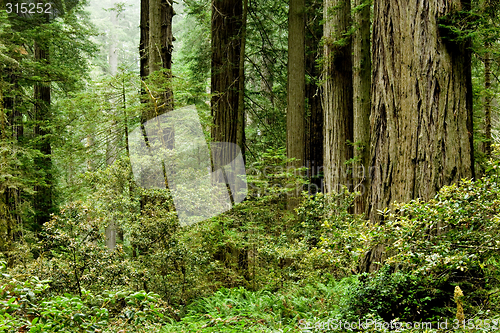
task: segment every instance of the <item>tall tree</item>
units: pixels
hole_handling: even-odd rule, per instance
[[[368,173],[369,167],[369,157],[370,123],[369,125],[370,111],[371,69],[370,34],[370,0],[354,0],[354,7],[353,18],[355,31],[353,37],[353,118],[354,122],[353,127],[354,154],[353,179],[354,190],[362,193],[355,198],[354,207],[354,212],[358,214],[364,214],[366,210],[366,202],[368,195],[369,177]]]
[[[425,2],[414,0],[403,2],[395,0],[375,1],[375,14],[373,30],[373,66],[371,130],[371,186],[368,215],[372,221],[380,221],[381,217],[377,212],[389,207],[395,201],[403,202],[418,198],[425,200],[431,199],[442,186],[474,177],[473,150],[471,60],[468,42],[450,40],[453,29],[439,29],[438,18],[469,9],[467,1],[436,0]],[[383,249],[379,247],[368,254],[363,269],[370,271],[377,268],[376,262],[383,260]]]
[[[37,138],[37,148],[40,152],[40,156],[35,157],[34,162],[39,172],[41,173],[43,181],[35,186],[36,193],[34,198],[35,218],[37,225],[41,227],[41,225],[49,220],[54,208],[52,161],[51,155],[52,151],[51,147],[49,126],[50,120],[51,87],[49,82],[37,82],[34,86],[34,114],[35,122],[34,133]],[[45,66],[49,63],[49,47],[43,42],[35,41],[34,46],[35,60]]]
[[[307,102],[306,107],[306,124],[305,153],[305,161],[303,165],[307,167],[311,186],[310,191],[312,195],[317,191],[321,191],[321,171],[323,164],[323,111],[319,83],[321,79],[321,71],[317,63],[322,54],[322,48],[320,44],[323,33],[323,29],[321,24],[323,4],[321,0],[307,0],[305,13],[306,19],[306,50],[305,63],[306,73],[305,96]]]
[[[352,47],[351,38],[348,33],[351,23],[350,14],[351,8],[349,0],[324,0],[324,41],[324,85],[323,89],[324,107],[324,166],[326,191],[331,192],[339,191],[342,186],[350,187],[351,179],[346,163],[353,158],[353,107],[352,74]]]
[[[141,17],[140,22],[141,32],[139,49],[140,55],[140,74],[143,85],[141,86],[143,107],[141,114],[141,127],[145,142],[149,146],[150,139],[147,135],[144,125],[147,121],[173,110],[173,95],[171,85],[171,75],[173,44],[172,20],[175,13],[172,6],[172,2],[168,0],[141,0]],[[170,149],[174,147],[174,133],[171,124],[162,124],[160,135],[165,139],[165,148]],[[154,195],[144,191],[140,200],[141,210],[152,209],[157,203]],[[163,176],[165,187],[169,189],[168,179],[165,167],[163,167]],[[171,211],[175,208],[169,203],[163,202]],[[165,129],[164,125],[170,126]]]
[[[289,9],[289,27],[288,50],[288,80],[287,103],[288,107],[287,112],[287,157],[296,159],[289,165],[297,168],[303,166],[305,154],[305,52],[305,0],[290,0]],[[297,193],[292,193],[292,199],[289,203],[291,209],[295,206],[297,201],[293,199]]]
[[[140,76],[143,81],[149,74],[149,55],[148,51],[149,39],[149,0],[141,0],[140,26],[140,42],[139,46],[140,64]]]
[[[211,75],[211,111],[213,119],[212,135],[212,139],[217,142],[226,142],[237,143],[238,116],[240,77],[239,67],[240,63],[241,42],[240,33],[242,25],[242,16],[243,8],[241,0],[212,0],[212,13],[211,30],[212,34],[211,45],[212,54]]]
[[[117,23],[119,13],[113,8],[109,10],[110,16],[110,20],[112,25],[110,30],[108,54],[109,70],[111,75],[114,76],[117,74],[118,63],[117,44],[117,37],[114,33]],[[108,131],[106,153],[106,165],[111,166],[117,158],[117,146],[119,137],[115,135],[117,124],[116,120],[114,118]],[[105,230],[106,240],[106,245],[108,249],[114,249],[116,246],[116,241],[117,227],[114,221],[110,221]],[[111,112],[111,117],[115,118],[116,109],[114,106],[115,101],[110,98]],[[90,138],[87,143],[94,141]]]
[[[146,108],[145,120],[151,119],[173,109],[172,91],[168,81],[171,77],[173,43],[172,26],[172,20],[174,13],[171,3],[167,0],[149,0],[149,15],[148,58],[149,75],[162,69],[166,70],[159,81],[162,86],[158,91],[158,96],[153,96],[157,99],[156,108]]]
[[[109,36],[108,57],[110,72],[111,75],[116,75],[118,66],[117,40],[117,36],[114,32],[117,27],[118,15],[120,14],[113,8],[109,10],[111,26],[111,32]]]
[[[492,74],[491,65],[492,60],[490,51],[484,54],[484,87],[485,91],[484,104],[484,112],[485,116],[484,125],[485,134],[484,151],[487,157],[491,157],[491,150],[492,139],[491,128],[492,130],[491,121],[492,100],[491,85],[491,78]],[[486,45],[486,47],[491,47],[490,45]]]
[[[245,94],[245,54],[246,42],[247,26],[248,4],[248,0],[243,0],[242,19],[242,23],[240,37],[241,41],[239,62],[238,89],[238,103],[237,126],[237,138],[236,143],[241,148],[244,158],[245,144],[245,102],[244,98]]]
[[[240,0],[212,0],[211,25],[211,113],[213,120],[211,136],[215,142],[227,142],[241,145],[242,152],[244,149],[245,132],[244,117],[244,105],[239,105],[244,102],[244,58],[245,54],[247,2]],[[249,280],[248,263],[248,246],[246,245],[241,248],[234,248],[230,246],[225,246],[218,255],[228,265],[231,261],[236,261],[245,278]],[[219,150],[212,150],[212,154],[214,163],[213,168],[218,169],[232,160],[235,152],[229,147]],[[231,191],[228,185],[231,202],[233,200]],[[223,178],[227,176],[223,173]]]

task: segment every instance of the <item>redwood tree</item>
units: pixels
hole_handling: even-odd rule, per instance
[[[348,35],[348,31],[351,25],[350,16],[351,7],[350,1],[340,0],[324,0],[324,38],[325,42],[324,49],[324,88],[323,92],[324,120],[324,150],[325,184],[327,192],[339,191],[342,186],[350,187],[352,181],[346,164],[353,156],[353,134],[352,63],[352,48],[351,39]]]
[[[54,212],[54,204],[52,164],[50,134],[48,127],[50,120],[51,86],[50,82],[37,82],[34,86],[34,116],[35,122],[34,133],[37,138],[37,148],[40,152],[40,156],[34,157],[34,162],[37,169],[41,174],[43,178],[43,182],[35,186],[36,193],[34,198],[35,218],[36,222],[39,227],[44,223],[50,220],[50,214]],[[38,42],[34,42],[34,52],[35,60],[44,64],[49,64],[49,52],[48,45]]]
[[[430,1],[414,0],[407,1],[386,0],[375,2],[375,15],[373,27],[373,67],[371,131],[371,191],[369,201],[368,213],[371,221],[380,221],[381,217],[376,211],[389,207],[395,201],[403,202],[418,198],[425,200],[431,199],[442,186],[474,177],[472,129],[472,105],[471,60],[468,42],[453,40],[453,31],[439,28],[438,18],[468,9],[467,1],[434,0]],[[369,254],[364,264],[364,270],[374,270],[377,266],[373,263],[382,259],[382,249],[378,247]]]
[[[290,0],[289,9],[289,27],[288,50],[288,79],[287,104],[288,108],[287,113],[287,157],[296,159],[289,166],[300,167],[304,165],[305,147],[304,141],[305,137],[305,12],[305,0]],[[293,199],[289,203],[289,208],[293,208],[296,205],[297,201]],[[296,196],[297,192],[292,193],[292,198]]]
[[[317,61],[322,55],[321,39],[323,35],[323,28],[319,21],[323,18],[321,14],[323,8],[321,0],[306,0],[306,51],[305,62],[306,74],[305,95],[307,103],[306,110],[305,163],[302,165],[307,166],[311,184],[310,193],[314,194],[316,190],[320,191],[321,183],[320,173],[323,165],[323,110],[321,102],[321,96],[319,83],[321,79],[321,71],[318,65]],[[314,185],[318,186],[317,190]]]
[[[354,190],[360,192],[360,195],[356,197],[354,205],[354,212],[358,214],[364,214],[366,210],[366,202],[368,195],[369,178],[368,174],[369,166],[369,156],[370,126],[369,122],[370,114],[371,64],[370,39],[370,1],[364,0],[354,0],[355,8],[353,18],[355,31],[353,37],[353,133],[354,149],[353,154],[355,159],[355,163],[353,169],[353,180]]]
[[[241,0],[212,0],[212,10],[211,31],[212,35],[211,46],[212,61],[211,66],[211,111],[213,119],[212,136],[213,140],[217,142],[226,142],[237,143],[238,116],[240,77],[239,64],[240,66],[241,41],[240,34],[242,26],[242,20],[243,6]]]

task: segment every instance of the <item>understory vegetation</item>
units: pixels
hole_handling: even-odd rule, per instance
[[[494,322],[500,319],[500,250],[500,210],[499,161],[489,161],[486,177],[476,181],[464,180],[458,185],[444,187],[428,202],[417,201],[396,205],[394,211],[382,211],[382,223],[374,225],[349,212],[355,193],[310,196],[305,193],[294,213],[287,211],[285,186],[275,186],[291,179],[279,166],[287,159],[278,152],[267,152],[267,159],[276,163],[263,177],[257,165],[249,180],[258,190],[230,212],[189,227],[179,228],[174,217],[167,209],[169,199],[156,192],[155,225],[130,200],[131,192],[123,196],[111,195],[117,187],[109,188],[99,178],[120,177],[121,164],[117,163],[103,172],[87,173],[84,178],[92,182],[95,191],[86,201],[78,200],[67,205],[44,226],[42,241],[30,241],[27,235],[2,260],[0,327],[7,332],[117,332],[121,330],[143,332],[301,332],[308,325],[348,322],[431,322],[434,328],[447,320],[450,330],[458,313],[453,291],[458,285],[464,295],[460,300],[467,325],[475,325],[484,331],[495,330]],[[121,225],[125,240],[113,252],[106,249],[103,241],[106,211],[113,211],[117,221],[135,221],[132,225]],[[369,274],[357,271],[363,256],[375,244],[385,244],[386,261],[377,272]],[[373,326],[362,331],[380,331]],[[317,331],[328,331],[325,326]]]

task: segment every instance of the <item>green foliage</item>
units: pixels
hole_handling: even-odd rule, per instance
[[[461,6],[454,4],[448,14],[438,18],[438,22],[441,36],[446,40],[450,42],[457,43],[470,42],[474,51],[481,54],[494,42],[500,38],[500,29],[498,11],[500,3],[496,0],[492,1],[474,1],[468,6]]]
[[[447,312],[442,303],[437,303],[437,300],[449,298],[450,293],[439,290],[434,290],[417,276],[399,271],[395,271],[388,264],[371,276],[364,272],[359,278],[359,283],[349,286],[348,296],[345,301],[345,306],[342,311],[342,315],[348,320],[356,320],[360,318],[364,320],[374,316],[381,319],[385,322],[389,322],[396,319],[404,322],[427,321],[431,321],[437,323],[439,319],[446,318]]]
[[[0,287],[0,328],[6,332],[18,332],[22,331],[37,332],[114,332],[118,329],[132,330],[144,332],[149,331],[157,332],[161,325],[172,320],[169,316],[175,316],[175,311],[161,300],[160,296],[151,292],[137,291],[137,292],[125,289],[111,292],[106,290],[99,293],[93,293],[84,289],[81,297],[66,293],[59,295],[50,296],[47,291],[51,289],[49,280],[39,280],[35,275],[24,281],[17,280],[4,272],[2,283]],[[5,270],[4,264],[1,270]]]
[[[251,292],[242,288],[236,288],[230,289],[222,288],[209,297],[205,297],[194,302],[187,306],[185,314],[180,321],[165,325],[163,332],[191,332],[195,331],[208,332],[218,331],[223,332],[298,332],[299,323],[304,320],[312,321],[320,318],[326,320],[337,317],[340,304],[349,284],[353,283],[352,279],[336,282],[331,281],[327,284],[318,283],[291,289],[285,292],[274,292],[264,291]]]
[[[450,302],[454,287],[459,284],[465,295],[464,312],[470,314],[477,313],[482,319],[486,309],[495,310],[498,303],[497,294],[499,277],[498,272],[500,233],[498,221],[500,210],[500,189],[498,185],[499,176],[497,172],[499,163],[494,161],[487,170],[489,176],[476,181],[464,180],[458,185],[446,186],[441,189],[434,199],[427,202],[416,200],[403,204],[395,204],[393,212],[386,211],[387,218],[384,224],[376,226],[374,237],[387,245],[386,251],[387,255],[386,266],[372,276],[365,276],[362,283],[353,289],[350,310],[358,316],[364,316],[370,313],[375,313],[385,319],[418,320],[434,321],[451,316],[454,312],[454,304]]]
[[[302,240],[307,246],[308,251],[305,255],[305,260],[310,260],[313,265],[310,269],[318,265],[322,266],[325,271],[337,277],[344,277],[356,272],[359,261],[365,252],[370,248],[374,234],[371,225],[359,216],[351,214],[349,210],[353,203],[356,194],[346,191],[342,193],[322,194],[305,198],[304,202],[297,210],[300,223],[296,228],[297,232],[302,236]]]
[[[210,1],[189,0],[184,2],[185,6],[182,13],[177,13],[183,18],[174,21],[175,32],[174,32],[176,40],[174,45],[176,52],[175,57],[179,59],[173,67],[174,81],[179,86],[174,86],[174,97],[176,102],[176,106],[182,106],[195,104],[198,109],[202,110],[207,108],[206,102],[210,100],[209,93],[208,95],[211,62],[210,43]]]
[[[104,245],[104,219],[97,215],[95,211],[81,202],[75,202],[64,207],[58,215],[53,216],[52,220],[44,225],[44,235],[40,250],[39,265],[33,265],[32,270],[34,274],[51,280],[52,290],[59,292],[70,292],[82,294],[84,289],[97,291],[103,288],[110,288],[127,285],[133,272],[121,247],[118,247],[116,251],[108,251]]]

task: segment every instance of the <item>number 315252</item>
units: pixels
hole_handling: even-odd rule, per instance
[[[52,13],[51,10],[51,4],[49,3],[6,3],[6,9],[7,13],[27,14],[44,13]]]

